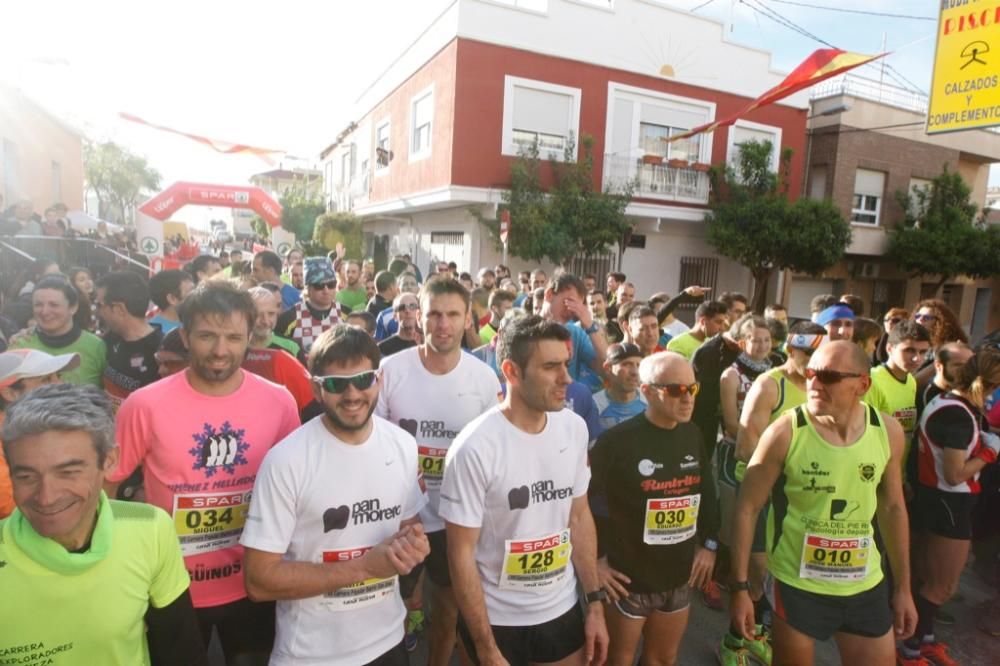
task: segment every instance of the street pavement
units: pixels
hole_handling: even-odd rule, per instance
[[[986,666],[1000,663],[1000,640],[983,633],[978,627],[992,594],[991,587],[970,567],[966,567],[960,586],[961,601],[952,601],[944,608],[956,618],[956,624],[948,626],[937,624],[938,637],[950,645],[952,655],[962,666]],[[694,596],[688,629],[685,634],[678,662],[678,666],[710,666],[718,663],[715,651],[728,625],[728,614],[723,611],[712,611],[701,604],[699,595]],[[820,666],[833,666],[841,664],[835,644],[831,641],[817,644],[815,665]],[[411,654],[411,666],[422,666],[426,665],[426,641],[421,638],[417,650]],[[213,666],[225,666],[217,641],[213,641],[210,657]],[[451,664],[459,666],[456,657]]]

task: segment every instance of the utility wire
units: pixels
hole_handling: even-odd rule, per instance
[[[688,10],[692,13],[693,13],[705,7],[710,4],[711,4],[716,0],[706,0],[706,1],[702,3],[690,10]]]
[[[937,17],[901,14],[851,9],[812,4],[803,2],[798,2],[791,0],[771,0],[778,3],[828,11],[894,18],[930,21],[937,21]]]

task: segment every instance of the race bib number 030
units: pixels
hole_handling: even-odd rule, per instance
[[[172,513],[183,556],[199,555],[218,550],[237,546],[245,523],[251,495],[250,491],[243,492],[189,494],[175,495]]]
[[[651,499],[647,500],[644,525],[644,543],[652,545],[666,545],[679,543],[688,540],[695,535],[697,527],[697,519],[700,502],[700,493],[671,499]]]
[[[848,582],[862,580],[867,576],[871,543],[871,537],[841,538],[833,538],[807,532],[805,537],[800,572],[801,578]]]
[[[365,580],[339,589],[323,596],[322,603],[328,610],[335,611],[353,610],[378,604],[394,595],[398,576],[384,579],[374,578]],[[345,562],[360,557],[370,549],[370,547],[357,548],[337,551],[323,551],[323,563]]]
[[[566,577],[572,549],[570,538],[570,530],[567,529],[550,535],[528,540],[506,540],[505,545],[505,555],[499,583],[499,588],[523,591],[542,591],[560,582]]]
[[[440,486],[442,482],[445,457],[447,453],[447,449],[434,448],[425,446],[418,446],[418,458],[421,472],[426,486],[436,488]]]

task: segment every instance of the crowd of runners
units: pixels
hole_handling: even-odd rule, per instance
[[[210,641],[217,641],[227,664],[397,666],[424,640],[429,664],[525,664],[675,664],[695,601],[722,612],[727,591],[730,628],[716,639],[722,666],[812,663],[816,641],[835,640],[844,664],[956,664],[935,632],[974,547],[982,571],[995,575],[1000,411],[1000,346],[990,337],[972,346],[955,314],[941,300],[925,300],[872,322],[857,297],[818,296],[809,319],[793,320],[779,303],[753,313],[745,296],[689,285],[678,294],[640,294],[621,272],[599,276],[483,268],[472,274],[438,261],[424,274],[404,255],[381,270],[338,251],[326,256],[237,251],[200,255],[182,270],[105,273],[38,260],[4,291],[0,364],[0,664],[207,664]],[[983,614],[983,631],[1000,636],[1000,615]],[[695,314],[690,328],[676,315],[682,306]]]

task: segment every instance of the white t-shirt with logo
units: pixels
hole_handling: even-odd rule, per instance
[[[411,348],[383,359],[381,365],[382,377],[376,414],[403,428],[415,437],[418,447],[418,461],[428,496],[428,504],[420,514],[426,532],[444,530],[444,521],[438,516],[439,496],[446,453],[459,432],[471,421],[498,403],[502,389],[495,374],[489,366],[468,354],[462,353],[458,365],[446,375],[433,375],[423,365],[417,348]]]
[[[286,561],[336,563],[357,557],[398,531],[402,521],[415,517],[426,501],[418,480],[415,442],[406,432],[375,416],[372,433],[365,443],[351,446],[337,439],[318,416],[290,434],[267,454],[258,473],[241,544],[261,551],[283,554]],[[401,642],[406,611],[399,592],[398,577],[369,580],[315,597],[277,602],[276,636],[270,666],[298,665],[351,666],[370,662]]]
[[[548,413],[546,426],[539,434],[529,434],[516,427],[496,407],[469,423],[448,451],[440,500],[440,517],[453,524],[481,529],[475,553],[491,625],[505,626],[534,626],[553,619],[568,611],[577,600],[576,581],[570,556],[569,525],[572,499],[586,495],[591,474],[587,461],[588,432],[584,420],[570,410]]]

